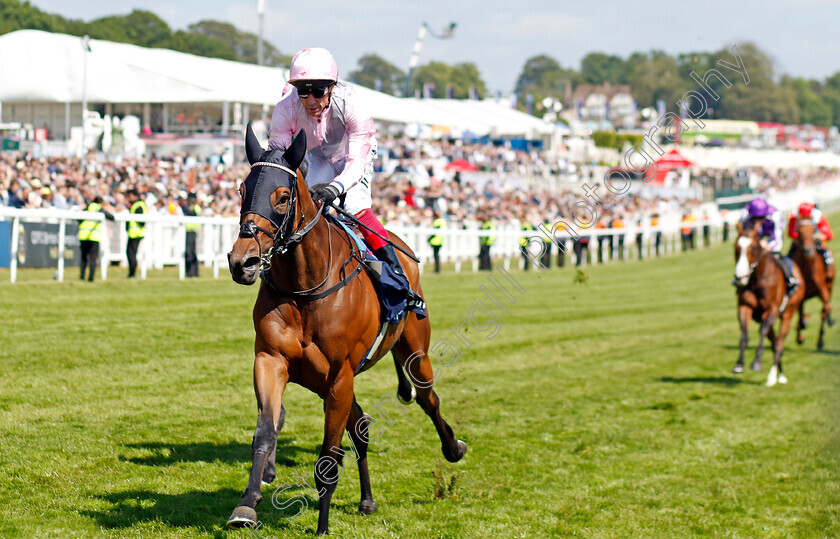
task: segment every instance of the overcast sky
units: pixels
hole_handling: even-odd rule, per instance
[[[427,34],[420,56],[420,65],[436,60],[451,64],[468,61],[476,64],[490,91],[511,92],[526,60],[534,56],[547,53],[565,67],[580,68],[580,60],[591,51],[627,57],[631,52],[658,49],[673,55],[685,52],[718,50],[742,39],[752,41],[774,58],[776,73],[822,79],[840,70],[840,2],[825,0],[770,0],[756,1],[716,0],[692,2],[641,0],[627,1],[489,0],[412,1],[404,0],[323,0],[319,2],[267,0],[263,37],[282,52],[290,55],[302,47],[327,47],[336,57],[342,76],[356,69],[359,57],[372,52],[406,70],[419,28],[424,21],[438,34],[451,21],[458,23],[454,38],[442,41]],[[32,4],[46,12],[87,21],[109,15],[125,15],[137,8],[155,13],[176,30],[205,19],[227,21],[244,31],[258,33],[257,0],[201,0],[197,3],[171,0],[29,0]]]

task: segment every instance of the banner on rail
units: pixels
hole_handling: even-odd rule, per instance
[[[29,268],[56,268],[59,255],[59,224],[32,222],[21,222],[19,228],[17,261],[18,267]],[[64,256],[65,266],[80,266],[80,252],[78,234],[78,224],[74,222],[67,222],[65,232]],[[0,244],[10,242],[12,233],[10,222],[0,223],[6,225],[0,231]],[[0,267],[9,267],[10,261],[8,256],[0,261]]]

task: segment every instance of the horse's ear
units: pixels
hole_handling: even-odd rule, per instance
[[[246,154],[247,158],[250,164],[255,163],[264,152],[264,151],[253,131],[251,124],[249,122],[246,129],[246,140],[245,138]]]
[[[283,158],[292,169],[297,170],[304,158],[306,149],[306,136],[304,130],[300,130],[295,137],[292,143],[283,155]]]

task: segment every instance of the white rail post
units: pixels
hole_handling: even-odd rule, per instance
[[[61,217],[59,226],[58,245],[58,255],[57,278],[58,282],[63,282],[64,278],[65,261],[64,260],[65,239],[66,227],[66,220]]]
[[[11,244],[10,277],[11,283],[15,283],[17,274],[17,265],[19,238],[20,217],[14,217],[12,227]]]

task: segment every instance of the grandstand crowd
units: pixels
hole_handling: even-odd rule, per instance
[[[563,159],[551,159],[540,149],[516,150],[504,147],[448,141],[417,141],[405,137],[380,140],[374,187],[374,211],[388,223],[407,225],[430,225],[437,214],[457,226],[478,221],[481,214],[501,225],[526,221],[536,224],[567,215],[571,205],[585,198],[578,181],[598,182],[603,177],[604,167],[570,165]],[[21,208],[83,209],[97,196],[101,196],[110,212],[128,209],[126,194],[131,188],[143,192],[148,208],[160,213],[179,214],[181,200],[194,191],[205,216],[239,216],[238,185],[248,174],[247,162],[211,164],[181,153],[164,156],[105,158],[92,152],[85,157],[35,157],[15,152],[0,153],[0,205]],[[615,198],[616,203],[601,213],[599,227],[611,226],[615,222],[631,224],[658,215],[683,215],[697,208],[698,202],[674,197],[653,196],[638,192]],[[838,170],[819,169],[807,172],[753,168],[746,171],[755,192],[765,193],[828,180],[838,177]],[[731,170],[694,170],[693,178],[708,186],[740,185]],[[459,160],[466,161],[481,174],[468,174],[446,169],[447,165]],[[554,190],[549,190],[547,178],[556,178]]]

